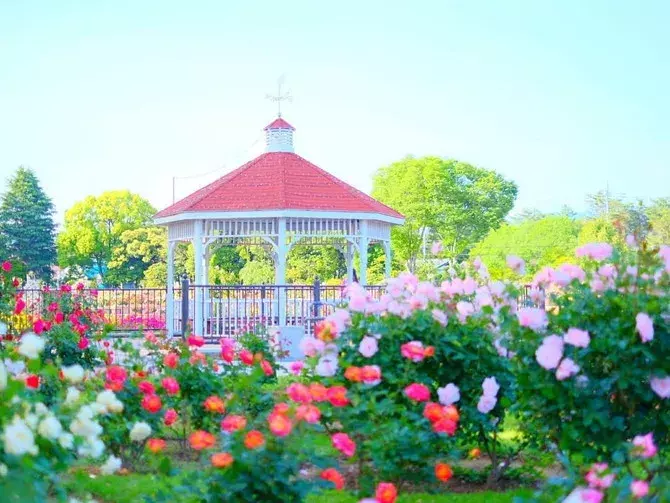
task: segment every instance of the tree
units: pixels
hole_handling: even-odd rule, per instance
[[[152,216],[156,211],[147,200],[128,191],[108,191],[97,197],[91,196],[77,203],[66,212],[63,232],[58,237],[58,256],[60,265],[64,267],[78,266],[82,268],[93,268],[105,284],[119,284],[122,278],[115,277],[113,271],[108,275],[108,270],[114,258],[114,252],[122,246],[121,237],[125,231],[137,229],[151,224]]]
[[[346,274],[346,266],[344,255],[338,250],[331,246],[308,246],[299,244],[291,249],[288,256],[287,265],[287,279],[289,283],[304,284],[310,284],[314,282],[317,277],[322,281],[327,281],[335,278],[342,279]]]
[[[152,226],[126,230],[119,237],[120,244],[113,250],[112,257],[108,263],[107,276],[107,281],[111,283],[131,283],[138,284],[145,278],[145,273],[150,267],[161,263],[166,264],[167,253],[166,251],[167,233],[165,228]],[[157,273],[156,268],[149,277],[155,277]]]
[[[405,262],[410,271],[414,271],[424,237],[429,233],[443,242],[446,256],[456,257],[485,236],[489,230],[497,228],[513,207],[517,193],[517,185],[497,173],[454,160],[435,157],[414,158],[409,157],[378,170],[373,179],[373,196],[406,216],[406,223],[392,230],[393,246],[399,258]]]
[[[513,225],[505,225],[489,233],[486,238],[476,245],[470,252],[470,256],[474,258],[479,256],[488,268],[493,279],[511,279],[517,276],[506,266],[506,259],[508,255],[517,255],[526,261],[526,279],[530,278],[544,266],[554,267],[563,263],[573,260],[575,249],[577,245],[580,228],[579,223],[565,216],[547,216],[539,220],[531,220]]]
[[[34,172],[22,166],[8,182],[8,189],[0,201],[0,248],[3,256],[17,261],[15,275],[26,277],[27,272],[32,271],[37,278],[49,281],[52,275],[51,266],[55,264],[56,258],[55,235],[55,225],[53,220],[54,208],[52,201],[44,192]]]
[[[649,243],[654,246],[666,244],[670,244],[670,197],[654,200],[647,210],[651,230],[649,236]]]

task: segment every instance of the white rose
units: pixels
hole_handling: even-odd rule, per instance
[[[100,457],[103,453],[105,449],[104,443],[98,438],[96,436],[87,438],[87,443],[80,446],[78,450],[79,456],[84,457],[90,457],[96,459]]]
[[[67,405],[71,405],[75,403],[79,400],[80,396],[80,391],[77,389],[73,387],[69,387],[66,394],[65,403]]]
[[[8,374],[7,369],[2,361],[0,361],[0,391],[4,390],[6,388],[8,380]]]
[[[55,416],[52,415],[47,417],[41,421],[38,427],[38,433],[42,436],[48,439],[53,440],[57,440],[63,431],[62,426],[60,422]]]
[[[318,363],[315,369],[315,373],[320,376],[325,377],[331,377],[335,375],[337,371],[338,365],[337,359],[325,356],[320,358]]]
[[[25,419],[24,417],[25,422],[32,430],[36,429],[39,422],[39,417],[35,414],[26,414]]]
[[[59,444],[64,448],[67,449],[71,449],[74,445],[74,436],[70,433],[62,433],[58,439]]]
[[[151,427],[147,423],[143,422],[136,422],[133,426],[130,432],[130,440],[137,442],[141,442],[150,436],[152,431]]]
[[[104,475],[110,475],[117,472],[120,469],[122,464],[121,459],[112,455],[107,459],[107,460],[100,468],[101,473]]]
[[[22,455],[27,453],[35,455],[39,452],[35,442],[33,432],[25,422],[20,417],[15,417],[12,422],[5,428],[4,435],[4,451],[9,454]]]
[[[45,346],[45,340],[41,337],[33,333],[26,333],[21,338],[18,353],[29,359],[37,359]]]
[[[39,402],[34,405],[34,410],[37,415],[40,416],[48,415],[49,413],[49,409],[43,403]]]
[[[7,475],[8,471],[8,469],[6,465],[2,463],[0,463],[0,477],[4,477]]]
[[[106,390],[99,393],[96,399],[96,403],[104,407],[104,412],[108,412],[117,413],[123,411],[123,403],[119,401],[113,391],[109,390]]]
[[[78,383],[82,381],[84,377],[84,368],[80,365],[76,364],[71,366],[66,367],[62,367],[62,371],[65,378],[69,381],[73,383]]]

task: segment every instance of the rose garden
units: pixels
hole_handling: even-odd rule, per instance
[[[113,336],[108,320],[94,308],[94,293],[74,284],[45,291],[41,312],[19,327],[14,323],[27,307],[9,260],[1,264],[0,311],[3,315],[0,369],[0,488],[3,501],[377,501],[570,501],[669,501],[670,379],[670,247],[653,248],[631,236],[621,250],[606,244],[590,244],[577,248],[574,263],[541,270],[533,279],[530,296],[534,307],[519,304],[516,282],[489,281],[485,264],[477,259],[440,284],[421,281],[406,272],[388,280],[383,295],[375,299],[354,282],[339,306],[299,342],[304,358],[280,365],[284,352],[274,329],[258,324],[221,339],[216,352],[206,351],[202,335],[187,330],[182,336],[168,337],[163,331],[139,329],[122,337]],[[509,256],[509,267],[518,274],[524,261]]]

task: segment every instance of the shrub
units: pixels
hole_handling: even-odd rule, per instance
[[[308,355],[315,380],[332,390],[341,387],[346,391],[346,402],[331,402],[323,408],[323,420],[332,432],[341,431],[348,433],[355,442],[359,481],[364,492],[369,493],[375,479],[414,483],[435,479],[434,466],[441,459],[453,456],[457,444],[447,438],[457,431],[463,443],[478,443],[490,455],[493,465],[491,481],[500,475],[498,431],[514,395],[514,385],[506,352],[496,334],[497,317],[500,310],[509,310],[516,295],[500,283],[479,286],[472,277],[445,281],[439,289],[428,283],[420,283],[412,275],[402,275],[389,283],[387,293],[378,301],[371,300],[360,288],[350,288],[347,310],[338,310],[317,328],[316,337],[303,340],[302,347]]]
[[[615,251],[608,245],[587,245],[577,250],[584,263],[585,269],[575,265],[564,265],[555,270],[546,268],[535,277],[536,286],[559,288],[550,300],[557,307],[549,312],[525,308],[506,321],[505,326],[512,334],[513,348],[517,353],[514,363],[518,386],[518,400],[515,407],[527,430],[535,432],[540,441],[553,443],[578,462],[595,460],[601,454],[614,455],[623,444],[634,436],[650,430],[663,445],[670,441],[670,344],[668,300],[670,249],[647,249],[644,244],[621,252]]]

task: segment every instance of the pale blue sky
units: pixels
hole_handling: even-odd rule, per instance
[[[264,126],[273,119],[274,107],[264,99],[282,72],[296,100],[285,107],[284,117],[296,127],[296,152],[367,192],[375,169],[408,154],[452,157],[498,171],[519,183],[518,209],[531,206],[546,211],[558,210],[564,203],[583,211],[585,194],[610,186],[613,192],[646,199],[670,195],[670,1],[529,0],[387,1],[115,1],[0,1],[0,178],[4,179],[20,164],[33,166],[61,213],[76,201],[105,190],[127,188],[148,198],[158,209],[172,202],[172,177],[193,175],[221,168],[216,174],[177,183],[179,197],[251,158],[263,145],[257,142]]]

